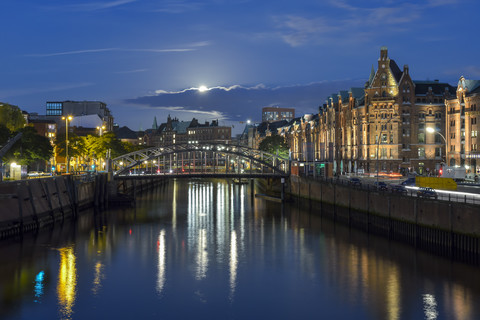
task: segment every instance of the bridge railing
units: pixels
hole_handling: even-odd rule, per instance
[[[190,172],[197,172],[199,171],[217,173],[222,172],[250,173],[254,172],[261,173],[266,173],[270,172],[282,175],[288,175],[290,172],[290,160],[258,150],[242,146],[238,146],[214,143],[206,143],[204,144],[180,144],[164,147],[160,147],[150,148],[134,152],[112,159],[113,168],[116,175],[132,173],[174,172],[180,170]]]

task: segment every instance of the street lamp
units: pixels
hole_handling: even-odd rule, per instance
[[[96,127],[98,131],[99,129],[99,136],[102,136],[104,131],[106,127],[103,125],[102,126],[98,126]]]
[[[65,120],[66,130],[66,166],[66,173],[69,173],[69,166],[68,149],[68,143],[69,145],[68,136],[68,122],[72,120],[74,118],[71,116],[65,116],[67,117],[62,117],[62,120]]]
[[[445,145],[445,156],[446,164],[448,161],[448,155],[447,142],[445,136],[443,135],[439,132],[433,128],[431,127],[427,127],[426,130],[429,133],[435,133],[441,136],[444,141]]]

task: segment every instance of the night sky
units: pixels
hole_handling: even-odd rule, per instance
[[[401,68],[408,63],[413,80],[439,80],[455,85],[462,74],[468,79],[480,79],[480,44],[478,37],[480,14],[480,0],[389,1],[358,1],[206,0],[202,1],[162,0],[2,0],[0,26],[0,101],[17,105],[23,110],[45,114],[45,101],[80,100],[98,100],[106,102],[120,126],[126,125],[135,130],[150,128],[156,115],[158,123],[164,122],[168,114],[183,120],[220,120],[220,124],[242,126],[239,122],[249,120],[260,121],[261,107],[274,105],[297,108],[297,115],[315,113],[329,95],[353,86],[363,86],[369,75],[372,65],[376,66],[381,46],[387,46],[391,57]]]

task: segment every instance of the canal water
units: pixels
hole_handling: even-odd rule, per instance
[[[318,204],[293,202],[284,205],[251,196],[250,185],[240,185],[218,180],[177,180],[140,195],[135,208],[112,208],[105,212],[87,211],[76,220],[67,220],[37,234],[0,242],[0,319],[383,319],[480,319],[480,270],[478,266],[454,261],[418,250],[410,246],[364,233],[324,218]]]

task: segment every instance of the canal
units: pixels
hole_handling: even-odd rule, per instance
[[[418,250],[411,246],[368,234],[324,218],[318,204],[297,202],[282,204],[251,197],[250,184],[239,185],[220,180],[186,180],[178,179],[139,195],[136,208],[111,208],[105,212],[86,211],[75,220],[66,220],[36,234],[0,242],[0,319],[325,319],[480,319],[480,274],[478,266],[455,261]]]

